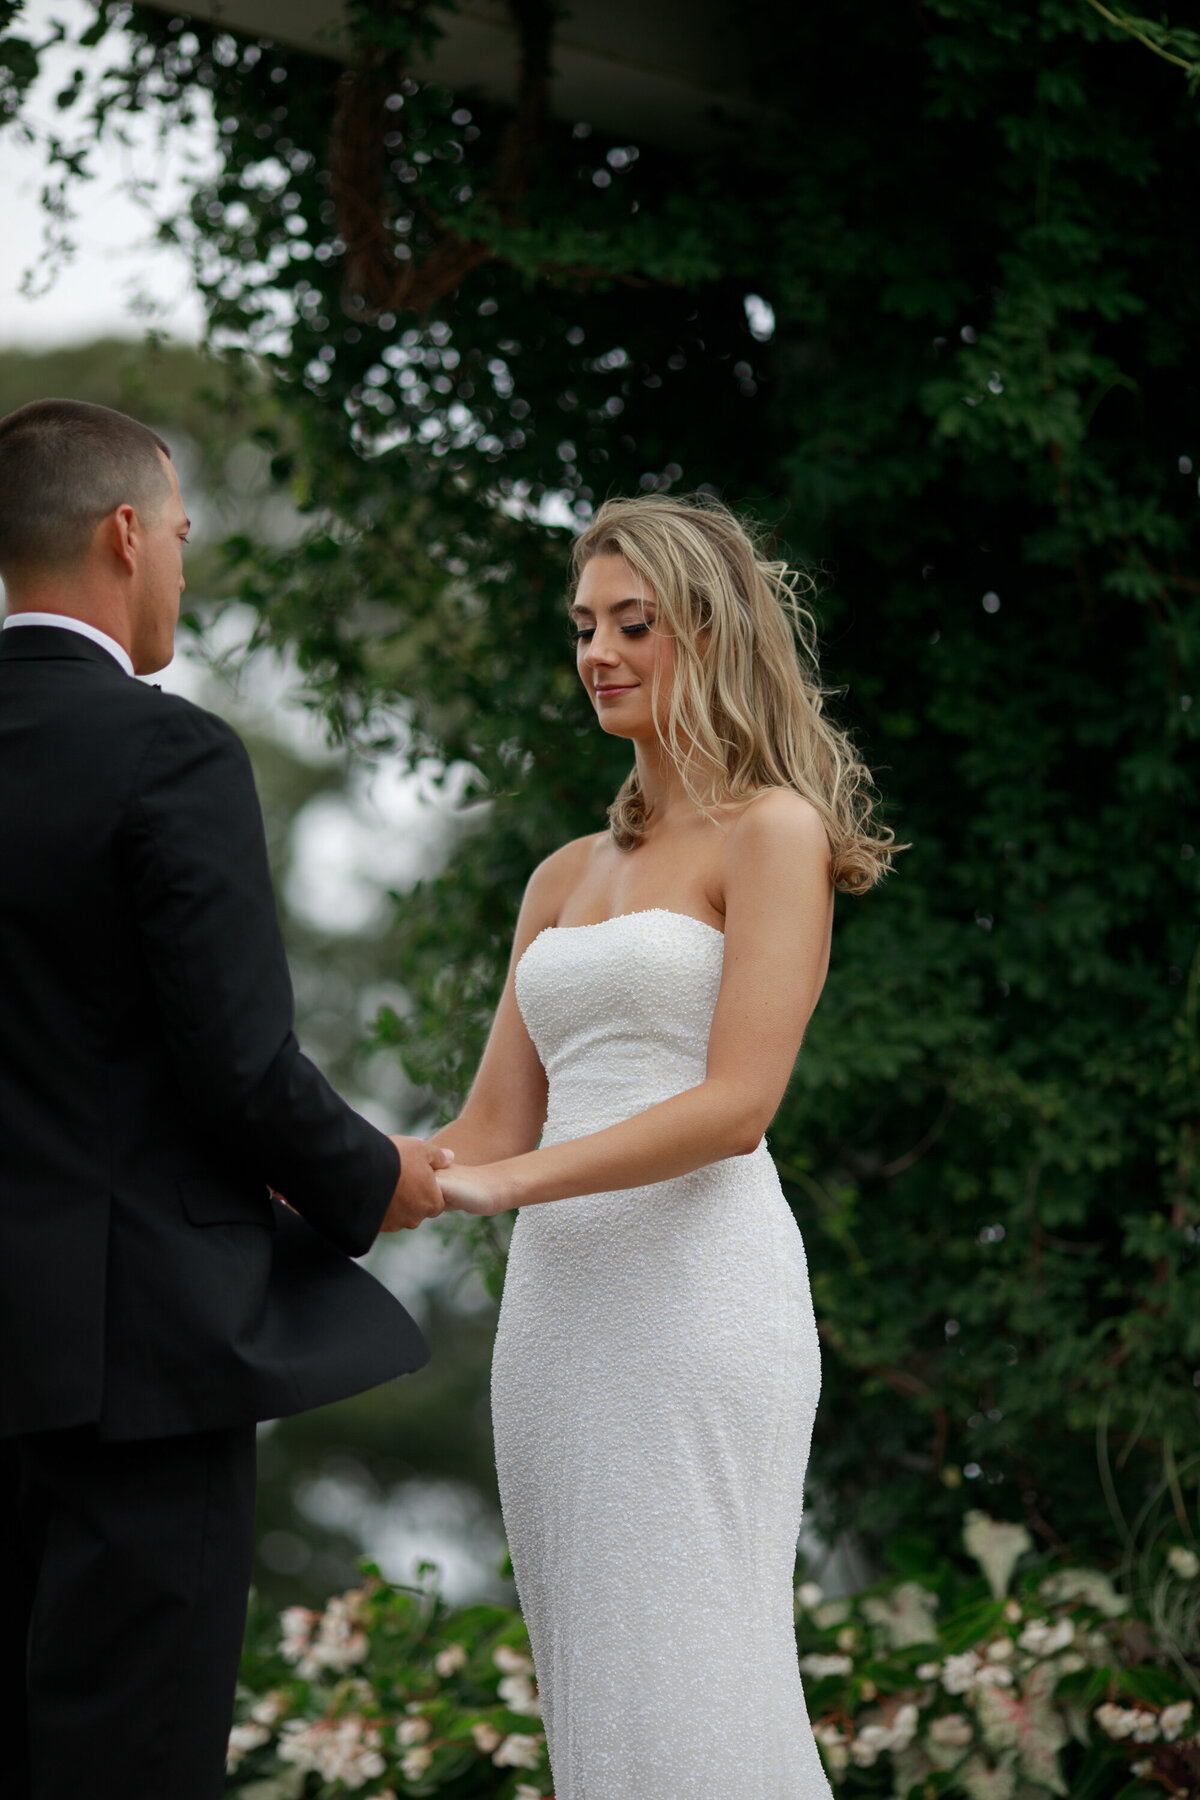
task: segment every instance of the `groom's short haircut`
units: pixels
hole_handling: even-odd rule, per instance
[[[158,452],[170,458],[169,448],[155,432],[125,414],[98,404],[62,399],[32,401],[0,420],[0,576],[69,568],[83,559],[98,523],[120,505],[130,504],[141,518],[150,518],[169,498],[171,489]]]

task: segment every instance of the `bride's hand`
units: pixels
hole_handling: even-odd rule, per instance
[[[511,1183],[504,1173],[504,1164],[463,1166],[437,1171],[435,1177],[443,1193],[447,1210],[456,1210],[479,1216],[491,1216],[513,1208],[516,1203],[511,1191]]]

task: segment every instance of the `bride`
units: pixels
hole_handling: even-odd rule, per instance
[[[821,1800],[829,1793],[805,1709],[794,1638],[792,1576],[821,1367],[803,1244],[762,1137],[780,1102],[827,971],[835,888],[860,893],[883,876],[895,847],[892,833],[872,824],[869,776],[846,737],[823,714],[812,627],[786,566],[765,560],[741,521],[718,503],[656,496],[608,501],[576,543],[573,606],[579,673],[603,731],[631,740],[636,760],[601,833],[566,844],[533,872],[520,913],[509,974],[482,1064],[461,1116],[433,1138],[456,1154],[455,1168],[438,1176],[449,1206],[481,1215],[517,1208],[493,1365],[493,1413],[502,1506],[521,1606],[530,1632],[557,1800]]]

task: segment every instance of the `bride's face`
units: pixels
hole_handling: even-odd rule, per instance
[[[603,730],[629,739],[654,738],[653,688],[656,665],[659,673],[659,721],[665,717],[673,667],[672,640],[654,629],[656,602],[654,593],[620,555],[595,556],[584,566],[571,613],[576,636],[578,670]]]

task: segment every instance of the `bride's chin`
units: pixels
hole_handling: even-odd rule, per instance
[[[614,717],[607,717],[601,712],[597,712],[597,722],[601,730],[607,734],[627,739],[634,739],[643,734],[637,723],[627,720],[621,720]]]

